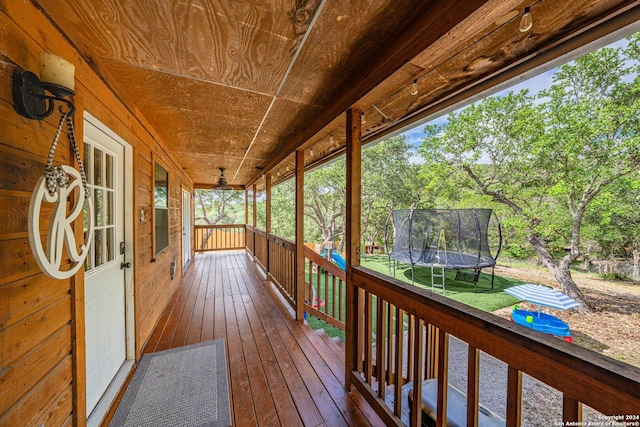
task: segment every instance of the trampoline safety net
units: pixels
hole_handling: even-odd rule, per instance
[[[416,265],[443,267],[449,269],[478,269],[495,266],[501,243],[500,227],[496,217],[497,230],[490,231],[490,225],[493,212],[492,209],[414,209],[410,210],[393,210],[390,218],[393,229],[393,238],[391,248],[389,230],[384,233],[388,256],[399,261]],[[490,236],[495,251],[495,255],[491,253]]]

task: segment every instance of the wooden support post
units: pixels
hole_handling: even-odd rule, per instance
[[[249,190],[247,189],[245,189],[245,224],[249,224]]]
[[[271,271],[270,264],[270,244],[269,235],[272,230],[271,207],[271,174],[265,174],[264,178],[265,180],[265,191],[266,195],[265,212],[265,230],[267,235],[266,248],[266,264],[265,266],[267,274]]]
[[[345,348],[345,386],[347,390],[351,390],[351,373],[359,367],[359,360],[362,356],[359,350],[358,340],[359,309],[361,302],[358,297],[359,293],[357,288],[353,282],[352,268],[360,265],[361,213],[361,113],[359,109],[352,108],[346,111],[346,233],[345,237],[346,247],[346,314],[345,335],[346,339]]]
[[[253,205],[252,214],[252,224],[254,228],[257,227],[257,195],[256,184],[253,184],[252,189],[252,207]]]
[[[265,229],[268,234],[272,231],[271,204],[271,194],[272,178],[270,174],[266,174],[264,177],[265,181],[266,204],[265,207]]]
[[[296,320],[300,321],[304,321],[305,280],[304,234],[304,151],[299,149],[296,153],[295,176],[295,215],[296,219],[295,224],[295,264],[296,268],[295,281],[295,306]]]
[[[256,184],[252,184],[252,225],[255,229],[257,226],[257,197]],[[258,258],[257,259],[256,240],[256,234],[254,230],[253,237],[253,261],[255,262]]]

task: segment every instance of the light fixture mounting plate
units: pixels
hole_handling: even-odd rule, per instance
[[[40,120],[46,117],[51,113],[45,96],[45,90],[41,87],[39,78],[34,73],[18,69],[14,71],[13,80],[13,93],[14,107],[17,112],[23,116],[30,119]]]

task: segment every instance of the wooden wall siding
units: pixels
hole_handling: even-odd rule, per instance
[[[35,425],[71,425],[75,418],[82,424],[86,416],[84,405],[84,365],[84,357],[79,349],[84,345],[83,311],[84,283],[82,272],[71,280],[53,280],[41,273],[34,260],[28,243],[27,222],[29,199],[37,179],[41,176],[59,117],[57,113],[43,121],[26,120],[14,111],[11,92],[13,71],[18,67],[37,72],[39,51],[49,50],[76,64],[76,129],[78,141],[82,141],[82,119],[84,110],[88,111],[134,147],[134,221],[130,226],[134,234],[134,266],[136,329],[136,351],[138,355],[179,281],[170,281],[169,262],[174,261],[181,267],[181,188],[192,191],[193,185],[165,149],[165,143],[145,120],[121,103],[81,57],[29,1],[0,0],[0,139],[0,426]],[[152,159],[157,160],[170,172],[170,247],[156,257],[152,253],[152,225],[150,220],[153,200]],[[71,152],[66,135],[61,135],[54,163],[71,163]],[[145,211],[145,220],[140,222],[140,209]],[[175,277],[182,275],[179,266]]]

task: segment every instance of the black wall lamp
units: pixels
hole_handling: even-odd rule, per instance
[[[67,104],[70,110],[67,114],[72,115],[75,111],[75,105],[67,97],[74,95],[74,76],[75,66],[68,61],[54,54],[44,51],[40,55],[40,78],[32,72],[18,69],[13,74],[13,91],[14,107],[17,112],[28,119],[42,120],[53,113],[55,100]]]

